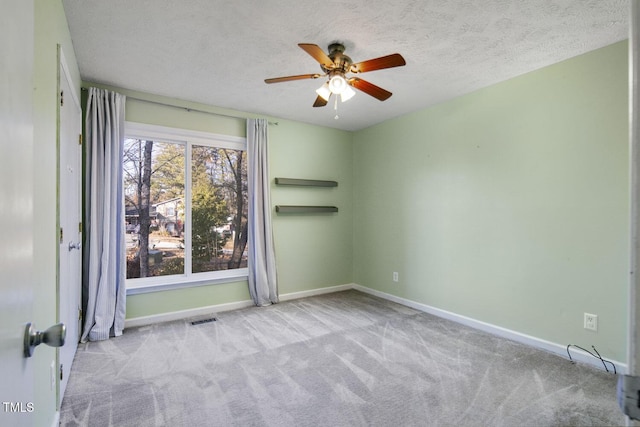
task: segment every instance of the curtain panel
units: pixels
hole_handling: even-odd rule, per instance
[[[125,278],[126,271],[124,223],[124,207],[122,169],[124,138],[125,96],[117,93],[96,88],[89,88],[86,112],[85,127],[86,144],[85,151],[85,215],[84,220],[85,242],[83,257],[83,310],[85,314],[81,342],[94,341],[107,339],[111,336],[119,336],[123,333],[126,307],[126,297]]]
[[[279,301],[278,297],[276,265],[271,216],[270,187],[268,165],[268,121],[264,119],[247,119],[248,188],[249,192],[248,231],[249,254],[248,258],[249,286],[250,295],[257,306],[266,306]]]

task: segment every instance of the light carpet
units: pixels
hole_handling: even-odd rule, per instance
[[[587,365],[570,363],[567,359],[356,291],[348,291],[284,302],[273,306],[216,313],[217,321],[194,326],[187,320],[129,329],[119,338],[79,345],[61,410],[61,426],[568,426],[624,425],[625,420],[616,402],[616,376]]]

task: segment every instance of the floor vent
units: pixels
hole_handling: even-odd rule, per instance
[[[199,320],[193,321],[192,320],[191,325],[198,325],[213,322],[217,321],[217,318],[213,317],[211,318],[201,319]]]

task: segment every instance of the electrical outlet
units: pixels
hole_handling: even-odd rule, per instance
[[[399,280],[399,276],[398,272],[393,272],[393,280],[394,282],[398,282]]]
[[[598,316],[594,314],[584,313],[584,328],[589,330],[596,331],[597,331],[598,327]]]

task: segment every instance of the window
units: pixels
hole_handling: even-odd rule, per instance
[[[187,286],[200,282],[230,281],[247,275],[247,215],[248,209],[246,139],[142,124],[127,123],[123,162],[124,197],[126,237],[127,289],[143,289]]]

